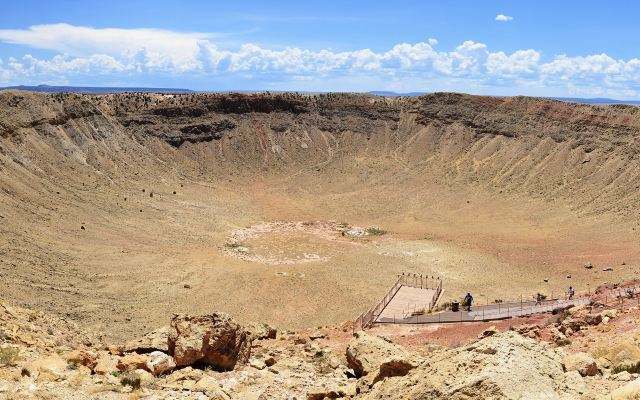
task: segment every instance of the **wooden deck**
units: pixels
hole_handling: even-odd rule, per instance
[[[395,318],[399,319],[403,319],[411,315],[412,311],[422,309],[429,310],[431,304],[436,293],[436,289],[423,288],[406,286],[402,286],[391,300],[378,316],[377,320],[386,320]]]

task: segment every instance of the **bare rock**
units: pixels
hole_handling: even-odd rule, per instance
[[[319,330],[316,330],[309,334],[309,339],[312,340],[322,339],[326,338],[326,334],[323,332]]]
[[[512,330],[526,337],[535,338],[539,337],[540,333],[540,327],[536,324],[524,324],[516,326],[509,328]]]
[[[478,338],[480,339],[491,336],[499,332],[495,326],[491,326],[479,334]]]
[[[40,380],[53,381],[60,380],[65,377],[67,366],[67,362],[57,354],[55,354],[45,357],[39,358],[32,362],[29,368],[30,375]]]
[[[603,311],[599,314],[601,314],[603,318],[607,318],[612,319],[616,318],[618,315],[618,310],[614,309],[608,309]]]
[[[636,372],[640,363],[640,347],[634,342],[630,340],[621,340],[616,343],[606,343],[599,352],[605,360],[609,362],[613,373],[625,371],[632,372]]]
[[[148,355],[148,360],[146,363],[146,369],[151,372],[155,376],[162,375],[174,369],[176,366],[175,360],[170,356],[162,352],[158,351],[154,351]]]
[[[70,352],[65,355],[65,359],[68,363],[73,364],[77,366],[83,366],[87,367],[92,370],[97,364],[97,355],[93,352],[86,350],[82,349],[78,349]]]
[[[116,367],[120,371],[132,371],[138,369],[145,369],[150,358],[146,355],[134,353],[129,353],[118,359]]]
[[[174,315],[171,321],[168,343],[169,347],[169,352],[173,357],[177,366],[186,366],[201,363],[209,365],[218,370],[232,370],[239,363],[246,363],[249,359],[251,347],[251,334],[241,326],[234,322],[229,315],[222,313],[214,313],[210,315],[198,316]]]
[[[617,381],[626,382],[628,382],[632,380],[632,378],[631,374],[627,371],[623,371],[613,375],[612,378]]]
[[[248,329],[250,333],[253,340],[257,340],[276,339],[277,335],[277,329],[265,323],[256,323],[249,326]]]
[[[563,351],[523,336],[511,331],[496,334],[465,347],[452,349],[434,355],[404,376],[382,380],[362,395],[363,399],[371,400],[383,398],[389,400],[412,399],[431,399],[435,400],[454,399],[476,400],[487,399],[539,399],[578,398],[587,390],[582,377],[577,372],[565,373],[562,365]],[[489,352],[477,349],[494,349]]]
[[[344,397],[344,392],[329,388],[311,388],[307,393],[307,400],[317,400],[336,399]]]
[[[96,365],[93,370],[95,374],[102,375],[106,375],[118,371],[117,365],[118,361],[117,357],[107,353],[103,353],[98,357]]]
[[[346,351],[346,355],[348,366],[353,369],[357,377],[370,376],[372,382],[376,382],[384,377],[399,376],[403,376],[418,365],[419,361],[417,357],[409,353],[403,348],[381,337],[370,335],[361,331],[356,333],[354,339],[349,343]]]
[[[249,361],[249,365],[254,368],[261,370],[266,368],[267,367],[266,363],[264,359],[260,357],[250,357]]]
[[[223,389],[216,379],[208,375],[204,375],[196,382],[192,389],[194,391],[202,392],[206,394],[209,399],[216,400],[226,400],[231,398],[227,392]]]
[[[568,339],[567,335],[566,335],[558,329],[554,327],[553,327],[549,329],[549,332],[554,343],[558,346],[565,346],[571,343],[570,339]]]
[[[131,371],[127,371],[120,376],[120,382],[122,386],[129,386],[133,389],[137,390],[143,387],[149,387],[154,382],[154,378],[148,371],[140,369]]]
[[[595,314],[592,313],[585,315],[584,319],[587,324],[590,325],[598,325],[603,322],[603,318],[602,314]]]
[[[608,398],[612,400],[634,400],[640,398],[640,379],[636,379],[611,392]]]
[[[162,327],[151,332],[138,339],[126,343],[122,349],[124,352],[149,353],[155,351],[168,352],[168,345],[169,327]]]
[[[599,373],[599,369],[597,365],[596,360],[590,355],[586,353],[582,352],[579,352],[566,355],[563,360],[563,364],[566,371],[578,371],[581,376],[594,376]]]

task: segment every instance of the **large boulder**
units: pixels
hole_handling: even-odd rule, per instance
[[[357,377],[368,376],[370,381],[374,383],[386,377],[399,376],[403,376],[416,367],[420,361],[418,357],[408,352],[400,346],[391,342],[385,338],[368,334],[362,331],[355,333],[355,338],[351,340],[347,347],[346,354],[348,366],[353,369]]]
[[[173,357],[177,366],[186,366],[198,363],[208,365],[215,369],[225,371],[234,369],[237,363],[246,363],[249,359],[251,347],[251,335],[247,330],[232,320],[230,316],[224,313],[214,313],[210,315],[198,316],[174,315],[171,321],[168,342],[169,352]]]

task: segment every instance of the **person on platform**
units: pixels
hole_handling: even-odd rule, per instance
[[[465,297],[464,300],[464,304],[469,312],[471,311],[472,304],[473,300],[473,296],[468,292]]]

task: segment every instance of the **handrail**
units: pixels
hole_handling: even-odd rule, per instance
[[[429,309],[433,309],[442,289],[442,280],[438,277],[426,276],[415,274],[404,274],[399,275],[397,280],[381,300],[373,307],[359,315],[354,322],[353,330],[357,330],[366,329],[371,326],[374,322],[397,293],[402,286],[421,288],[431,288],[435,290],[435,294],[430,303]],[[434,281],[434,285],[430,285],[430,280]]]
[[[395,295],[402,285],[402,276],[400,276],[396,282],[392,287],[386,294],[383,299],[370,309],[359,316],[354,325],[354,329],[359,330],[368,328],[372,324],[375,319],[382,311]]]

